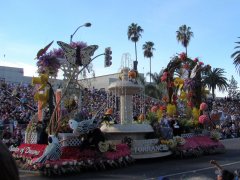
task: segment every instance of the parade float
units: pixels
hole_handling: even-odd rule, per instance
[[[120,77],[118,81],[112,82],[108,88],[110,92],[120,97],[120,123],[111,125],[105,124],[101,127],[101,131],[105,133],[107,138],[114,142],[127,142],[131,148],[131,156],[135,159],[151,158],[167,156],[171,154],[171,152],[166,144],[162,144],[158,143],[159,139],[155,138],[146,138],[147,134],[152,134],[154,131],[152,127],[145,119],[144,114],[142,114],[142,121],[139,123],[133,123],[133,95],[139,94],[143,91],[143,86],[138,83],[136,79],[136,72],[135,72],[125,65],[130,63],[128,61],[121,70]]]
[[[68,174],[76,173],[91,169],[103,169],[121,167],[131,164],[133,160],[129,146],[124,143],[114,143],[106,139],[100,129],[101,124],[103,120],[101,116],[106,109],[105,105],[90,119],[85,119],[81,114],[81,110],[77,108],[81,91],[81,86],[78,82],[78,75],[90,67],[90,63],[97,57],[104,54],[106,58],[110,58],[111,54],[110,48],[106,49],[105,53],[92,57],[95,51],[98,47],[97,45],[87,46],[83,43],[74,43],[68,44],[58,41],[58,43],[61,49],[55,49],[47,53],[48,48],[51,46],[52,42],[37,53],[37,62],[39,77],[33,77],[32,83],[36,86],[36,90],[34,98],[38,103],[38,112],[31,120],[26,130],[25,138],[25,142],[17,147],[11,146],[10,150],[21,168],[26,169],[39,171],[46,176]],[[57,86],[63,87],[60,89],[53,88],[56,84],[56,77],[60,67],[64,73],[63,83]]]
[[[206,65],[197,58],[193,59],[189,58],[184,52],[173,57],[163,71],[161,78],[161,82],[165,88],[164,94],[162,100],[164,103],[157,107],[152,108],[153,117],[156,119],[163,119],[164,114],[167,114],[172,126],[174,139],[167,139],[160,140],[161,143],[168,144],[174,155],[182,157],[197,156],[208,154],[225,153],[225,146],[219,141],[221,135],[217,128],[217,119],[216,114],[211,114],[206,102],[208,91],[203,82],[203,78],[208,75],[209,70],[211,69],[211,65]],[[153,129],[160,134],[164,135],[163,131],[159,130],[158,123],[153,123]]]
[[[37,62],[39,77],[33,77],[33,83],[36,87],[34,98],[38,103],[38,113],[33,117],[26,130],[25,143],[17,147],[9,147],[21,168],[40,171],[47,176],[77,173],[88,170],[122,167],[132,163],[134,159],[153,158],[167,156],[172,154],[178,157],[199,156],[205,154],[223,153],[225,148],[219,141],[220,135],[215,127],[215,123],[209,112],[203,97],[206,93],[201,81],[201,77],[206,70],[212,67],[205,66],[196,59],[192,60],[183,53],[175,57],[170,61],[161,78],[162,83],[165,87],[163,99],[160,104],[153,106],[149,112],[145,112],[144,102],[141,106],[142,110],[133,122],[133,108],[135,104],[133,96],[144,92],[143,87],[137,79],[137,72],[131,69],[125,64],[121,69],[119,80],[109,84],[108,91],[120,99],[119,107],[115,104],[105,103],[87,120],[81,112],[82,88],[78,81],[79,75],[90,68],[90,64],[97,56],[104,55],[106,60],[112,54],[108,47],[103,54],[92,57],[98,46],[94,45],[88,46],[82,43],[74,43],[68,44],[58,41],[59,48],[46,53],[53,42],[38,52]],[[60,85],[56,83],[56,76],[60,68],[64,72],[63,81]],[[111,116],[119,108],[120,121],[112,123]],[[173,126],[166,126],[166,118]]]

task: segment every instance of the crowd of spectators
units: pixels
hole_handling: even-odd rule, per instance
[[[233,100],[229,98],[226,98],[222,99],[218,99],[212,102],[212,109],[211,113],[215,113],[214,114],[218,113],[219,115],[219,119],[215,119],[219,122],[218,125],[218,129],[219,127],[221,134],[222,132],[222,138],[233,138],[240,137],[240,104],[239,100]]]
[[[0,85],[0,125],[7,127],[10,127],[12,134],[19,134],[19,128],[26,126],[36,112],[37,108],[37,103],[33,100],[34,94],[34,87],[28,84],[16,84],[1,82]],[[219,121],[218,126],[222,134],[222,138],[229,138],[240,137],[240,104],[238,100],[224,99],[218,99],[213,101],[209,101],[209,109],[211,112],[211,114],[218,113],[220,118],[215,121]],[[85,88],[82,92],[81,109],[84,114],[84,118],[89,119],[99,111],[104,106],[106,107],[103,109],[109,108],[113,109],[112,119],[116,122],[120,122],[120,99],[117,95],[112,92],[109,93],[103,89],[94,89],[96,88],[89,89]],[[159,101],[149,97],[143,96],[143,94],[138,95],[133,95],[133,102],[134,105],[133,110],[133,118],[137,118],[140,114],[149,112],[153,106],[160,103]],[[105,112],[103,111],[99,113],[101,115]],[[4,132],[9,130],[5,129]]]
[[[9,138],[9,132],[13,134],[18,134],[14,131],[16,131],[20,128],[24,129],[27,125],[37,110],[37,104],[34,100],[34,87],[28,84],[17,84],[1,82],[0,85],[0,102],[1,100],[0,109],[0,123],[2,127],[5,127],[2,134],[5,138]],[[89,89],[85,88],[82,92],[81,109],[82,113],[84,114],[84,118],[89,119],[97,113],[103,117],[104,111],[99,112],[99,109],[113,108],[112,118],[116,122],[120,123],[120,98],[115,94],[111,92],[109,93],[103,89],[94,89],[96,88]],[[152,98],[146,97],[144,101],[142,95],[135,95],[133,98],[134,110],[133,114],[136,116],[144,112],[142,111],[149,112],[150,108],[158,102]],[[143,110],[143,106],[145,107]]]
[[[7,142],[5,143],[21,143],[25,128],[31,119],[32,115],[36,112],[37,107],[36,104],[33,99],[33,87],[29,85],[25,84],[17,84],[1,82],[0,85],[0,122],[2,133],[2,138],[6,140]]]

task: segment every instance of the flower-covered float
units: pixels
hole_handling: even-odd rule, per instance
[[[88,46],[83,43],[74,43],[68,44],[58,41],[58,43],[61,49],[55,49],[47,54],[47,51],[53,42],[48,45],[37,53],[37,62],[39,77],[33,77],[32,83],[36,86],[36,90],[34,98],[38,103],[38,113],[33,117],[26,130],[25,143],[15,147],[11,145],[10,150],[21,168],[40,171],[46,176],[77,173],[89,169],[103,169],[121,167],[133,163],[129,146],[125,143],[120,143],[116,144],[106,139],[100,128],[101,124],[105,119],[101,117],[107,106],[103,106],[91,119],[85,119],[83,113],[77,107],[76,97],[79,97],[79,93],[81,89],[78,83],[78,75],[90,67],[90,64],[96,57],[107,54],[101,54],[92,58],[95,51],[98,47],[97,45]],[[58,71],[61,67],[63,71],[64,80],[61,89],[56,89],[54,85]]]
[[[214,114],[209,114],[208,105],[204,101],[206,98],[207,91],[203,82],[203,76],[206,76],[211,68],[210,64],[205,66],[204,63],[199,61],[197,57],[193,60],[187,57],[185,53],[182,53],[178,56],[174,56],[164,70],[161,78],[161,82],[164,87],[163,103],[152,107],[150,112],[147,114],[147,118],[154,129],[155,135],[160,138],[159,144],[167,144],[172,151],[174,155],[182,157],[195,156],[206,154],[225,153],[225,146],[218,140],[221,138],[216,125],[217,119]]]
[[[171,151],[174,155],[182,157],[193,156],[198,156],[204,154],[220,153],[224,152],[225,148],[219,141],[219,134],[216,128],[215,123],[209,114],[206,103],[202,103],[203,99],[202,96],[206,93],[201,83],[201,76],[204,71],[210,68],[210,65],[205,66],[196,59],[194,60],[188,58],[183,54],[175,57],[170,61],[161,78],[162,83],[165,87],[165,93],[162,104],[152,107],[150,112],[146,114],[140,114],[136,123],[132,125],[132,111],[131,107],[122,106],[122,124],[113,125],[109,124],[109,120],[112,110],[107,108],[104,104],[90,119],[86,119],[83,112],[78,107],[78,101],[81,94],[81,86],[78,82],[78,75],[87,69],[90,69],[89,65],[94,58],[91,58],[97,48],[96,44],[92,46],[87,46],[82,43],[74,44],[75,45],[58,42],[62,49],[54,50],[49,53],[46,53],[51,43],[37,54],[39,73],[39,77],[33,78],[33,84],[35,84],[37,89],[34,97],[39,106],[38,113],[29,124],[26,132],[25,143],[17,147],[10,147],[14,157],[19,160],[22,168],[34,170],[38,170],[46,175],[73,173],[77,173],[89,169],[105,169],[111,167],[118,167],[125,166],[133,162],[133,153],[140,154],[157,152],[162,153]],[[54,88],[55,78],[60,67],[65,72],[61,90]],[[127,85],[127,75],[132,83],[130,87],[134,88],[138,86],[136,80],[131,80],[137,76],[132,73],[126,73],[121,78]],[[145,140],[134,139],[135,136],[133,131],[129,131],[129,125],[135,130],[139,127]],[[122,130],[120,141],[114,141],[114,132],[108,132],[115,127]],[[128,105],[132,103],[125,98],[128,94],[119,92],[122,96],[121,101]],[[104,126],[104,132],[102,126],[103,121],[107,122]],[[119,86],[111,86],[113,91]],[[146,132],[142,131],[143,127],[147,127]],[[132,136],[125,136],[124,132],[129,134]],[[171,123],[167,126],[169,118]],[[119,83],[122,87],[123,82]],[[167,122],[164,118],[168,118]],[[137,132],[138,136],[140,131]]]

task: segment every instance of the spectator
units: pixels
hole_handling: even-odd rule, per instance
[[[231,172],[227,170],[222,168],[215,160],[211,160],[210,163],[210,164],[214,165],[217,169],[218,171],[217,180],[234,180],[234,174]]]
[[[0,141],[0,157],[1,161],[0,162],[1,176],[1,180],[19,180],[19,174],[15,161],[12,157],[12,156],[7,147],[3,144],[1,140]]]

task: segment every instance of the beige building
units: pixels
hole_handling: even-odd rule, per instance
[[[114,82],[119,79],[119,73],[114,73],[116,74],[112,74],[106,75],[90,78],[85,79],[81,80],[80,79],[80,83],[85,87],[88,88],[103,89],[107,90],[109,85],[113,82]]]
[[[24,76],[24,69],[22,68],[8,67],[4,66],[0,66],[0,80],[3,81],[11,83],[31,83],[32,79],[32,77],[26,76]],[[118,80],[119,74],[120,73],[114,73],[116,74],[103,75],[105,76],[100,76],[93,78],[89,78],[82,80],[80,80],[80,82],[84,87],[89,88],[104,89],[108,90],[107,89],[110,84],[111,83],[117,80]],[[58,84],[59,84],[61,80],[59,80]]]
[[[0,66],[0,80],[11,83],[31,83],[32,79],[32,77],[26,76],[24,76],[24,70],[23,68],[19,68],[11,67]],[[110,74],[96,77],[83,79],[84,80],[79,80],[80,83],[83,87],[88,88],[103,89],[108,90],[109,85],[113,82],[119,80],[119,73],[113,73],[115,74]],[[56,83],[56,86],[60,85],[62,80],[58,80]],[[142,75],[144,74],[139,74]]]
[[[32,77],[30,77],[24,76],[24,69],[22,68],[8,67],[4,66],[0,66],[0,80],[3,81],[11,83],[31,83]]]

